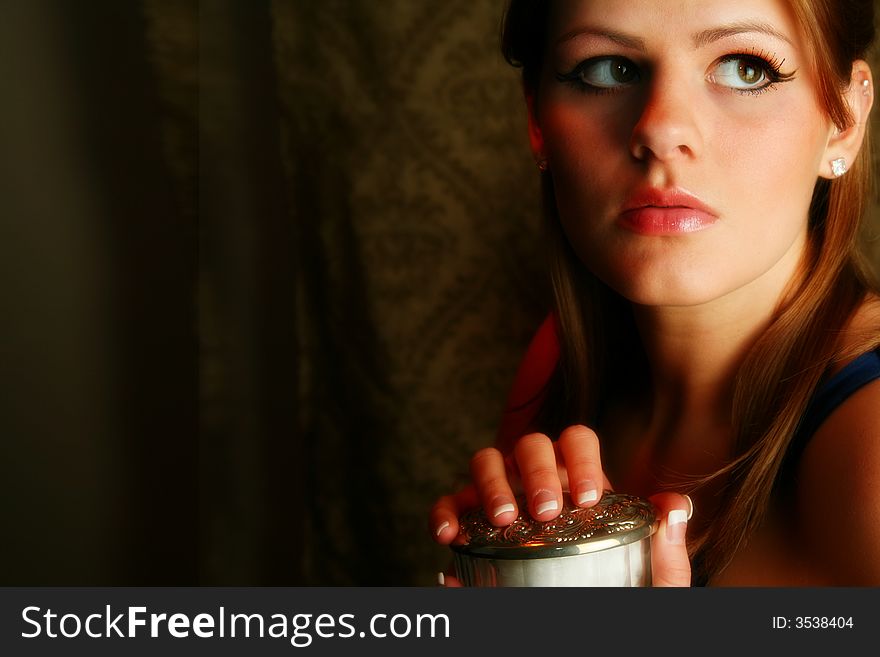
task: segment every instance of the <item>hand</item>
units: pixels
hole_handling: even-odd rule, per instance
[[[664,492],[648,497],[656,508],[660,523],[659,528],[652,538],[651,550],[652,564],[652,585],[656,587],[689,587],[691,582],[691,568],[685,538],[687,523],[693,512],[693,504],[689,496],[671,492]]]
[[[455,494],[443,497],[435,503],[430,514],[430,525],[435,541],[446,546],[455,539],[459,532],[458,518],[464,511],[479,506],[483,507],[491,524],[499,527],[509,525],[519,514],[514,489],[523,490],[528,506],[528,513],[537,520],[550,521],[562,511],[562,491],[569,491],[572,501],[585,509],[595,505],[604,490],[613,488],[602,470],[598,436],[587,427],[576,425],[564,430],[555,444],[545,434],[530,434],[520,439],[515,445],[512,459],[505,459],[498,449],[486,448],[476,453],[471,461],[471,475],[474,483]],[[652,567],[654,584],[658,586],[688,586],[690,582],[690,567],[684,538],[687,522],[692,510],[688,497],[674,493],[661,493],[651,497],[660,517],[660,525],[652,540]]]

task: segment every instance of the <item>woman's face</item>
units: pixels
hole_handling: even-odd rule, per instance
[[[833,126],[819,105],[807,45],[786,2],[777,0],[566,0],[554,3],[544,68],[531,119],[533,146],[549,159],[562,226],[586,267],[636,304],[681,306],[704,303],[766,282],[778,292],[794,274],[806,243],[807,217],[812,191],[820,173],[828,176]]]

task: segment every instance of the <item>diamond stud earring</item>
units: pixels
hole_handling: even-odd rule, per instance
[[[546,158],[542,158],[536,161],[536,162],[538,169],[543,172],[547,170],[548,168],[548,163]]]
[[[868,79],[866,79],[862,81],[863,91],[863,95],[865,96],[869,96],[869,89],[870,83]]]
[[[834,176],[837,177],[843,176],[847,171],[847,167],[845,158],[841,157],[830,161],[831,171]]]

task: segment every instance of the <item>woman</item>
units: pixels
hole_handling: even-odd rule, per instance
[[[854,245],[868,187],[867,123],[874,96],[871,70],[863,58],[873,38],[873,0],[704,0],[546,1],[512,0],[505,19],[504,52],[509,62],[522,66],[531,147],[542,175],[551,249],[555,311],[537,334],[520,368],[495,448],[481,450],[471,459],[472,486],[436,502],[429,520],[436,542],[448,545],[458,533],[457,515],[480,504],[498,527],[511,523],[519,512],[514,493],[524,492],[529,514],[542,521],[558,516],[564,489],[582,507],[594,505],[605,488],[651,497],[662,516],[652,542],[655,585],[879,585],[880,569],[880,301]]]

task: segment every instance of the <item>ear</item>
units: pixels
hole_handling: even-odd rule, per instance
[[[842,160],[848,167],[855,161],[864,140],[866,127],[874,96],[874,87],[870,68],[864,60],[858,60],[853,63],[850,84],[844,95],[853,119],[853,124],[841,131],[834,128],[830,136],[820,168],[819,175],[825,178],[835,178],[843,173],[833,171],[832,162]]]
[[[544,139],[538,122],[536,108],[536,100],[533,92],[526,90],[525,95],[528,117],[528,130],[531,150],[537,163],[545,162],[547,157],[545,151]]]

